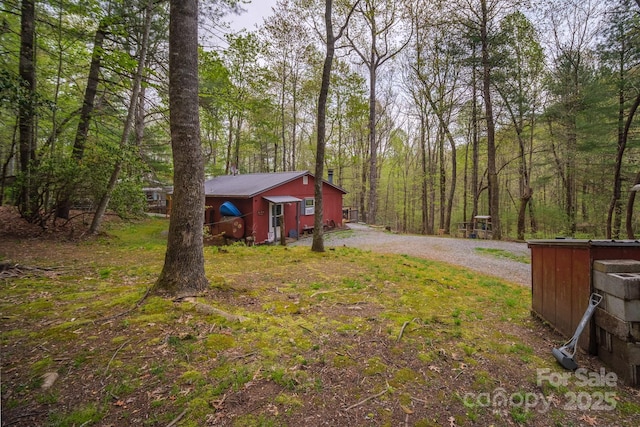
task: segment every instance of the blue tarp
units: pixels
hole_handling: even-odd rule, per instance
[[[241,216],[241,213],[237,207],[232,203],[228,201],[226,201],[221,205],[220,210],[220,214],[223,216]]]

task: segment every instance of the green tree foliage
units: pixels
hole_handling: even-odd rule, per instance
[[[495,85],[506,110],[506,115],[512,131],[515,135],[516,147],[514,151],[518,153],[518,188],[519,200],[517,222],[517,236],[520,241],[524,239],[526,228],[526,218],[527,208],[533,196],[534,192],[531,182],[531,175],[534,134],[537,116],[540,112],[544,64],[543,50],[537,33],[531,22],[519,11],[506,17],[502,22],[500,35],[504,42],[500,45],[501,66],[496,70]],[[531,217],[531,227],[535,229],[535,218]]]
[[[613,108],[602,115],[603,119],[614,117],[613,109],[617,110],[617,151],[613,168],[613,190],[609,206],[606,225],[606,238],[620,238],[622,215],[622,188],[623,182],[631,182],[633,178],[625,153],[629,142],[629,131],[636,111],[640,103],[640,92],[638,88],[639,81],[636,71],[636,67],[640,58],[640,38],[638,13],[631,1],[627,0],[613,2],[604,24],[604,39],[600,45],[598,52],[603,64],[600,73],[599,86],[611,92],[617,91],[618,97],[616,104],[612,102],[605,104]]]
[[[257,31],[235,34],[221,22],[226,15],[253,9],[251,3],[230,0],[200,1],[199,90],[200,135],[207,175],[309,169],[333,169],[335,182],[348,191],[343,203],[363,213],[378,213],[371,220],[406,232],[451,233],[474,215],[491,213],[498,221],[502,235],[521,239],[562,235],[615,238],[633,235],[638,221],[633,212],[633,185],[640,182],[638,171],[638,23],[638,2],[623,0],[592,2],[559,0],[532,11],[525,2],[514,0],[478,0],[470,2],[362,1],[347,30],[352,43],[338,42],[326,99],[325,158],[318,157],[318,103],[322,82],[325,46],[324,4],[307,0],[279,0],[272,14]],[[146,0],[105,2],[66,0],[34,2],[33,55],[34,84],[25,84],[26,70],[20,67],[20,51],[28,32],[21,27],[25,2],[3,2],[0,49],[0,203],[20,205],[25,218],[44,225],[67,207],[95,207],[108,191],[114,170],[121,165],[108,207],[122,215],[135,215],[145,205],[140,187],[172,185],[175,173],[170,145],[168,87],[168,4],[156,2],[132,131],[125,136],[143,32]],[[336,17],[345,16],[353,2],[333,1]]]

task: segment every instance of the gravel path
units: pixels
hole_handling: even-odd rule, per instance
[[[478,252],[474,248],[489,248],[500,249],[521,256],[530,257],[530,251],[526,243],[471,239],[467,239],[413,235],[395,234],[376,229],[363,224],[349,223],[348,226],[354,233],[325,233],[325,247],[340,246],[352,247],[384,253],[404,254],[429,259],[441,261],[461,266],[526,286],[531,286],[531,265],[506,258],[502,258]],[[296,242],[292,245],[311,245],[312,238],[308,237]]]

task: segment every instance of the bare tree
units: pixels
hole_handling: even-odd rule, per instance
[[[489,209],[491,217],[494,239],[500,239],[502,235],[500,212],[500,192],[498,176],[496,140],[496,115],[494,111],[494,94],[493,87],[495,79],[495,69],[498,65],[497,60],[497,48],[501,40],[498,36],[498,25],[502,18],[515,9],[520,0],[484,0],[466,1],[462,0],[451,4],[450,14],[454,17],[462,27],[473,46],[477,43],[480,49],[479,62],[479,76],[484,107],[484,118],[486,129],[487,155],[487,181],[489,197]],[[474,49],[472,66],[476,66]],[[479,191],[478,186],[473,191]]]
[[[633,228],[632,218],[633,214],[635,198],[636,193],[635,188],[640,182],[640,172],[638,172],[635,178],[634,183],[634,188],[629,194],[627,202],[626,213],[626,221],[625,225],[628,239],[635,239],[635,234]],[[625,131],[628,135],[628,130],[637,110],[637,108],[640,103],[640,94],[639,94],[634,105],[634,107],[630,113],[625,124]],[[637,5],[640,7],[640,0],[636,0]]]
[[[456,144],[451,129],[451,119],[459,105],[459,101],[455,98],[459,97],[459,75],[461,68],[461,62],[458,56],[460,50],[453,41],[451,31],[438,26],[432,26],[432,28],[416,28],[417,35],[416,58],[411,67],[416,78],[421,85],[424,98],[437,120],[438,126],[438,140],[440,163],[440,228],[449,233],[451,226],[451,217],[457,177],[457,165]],[[447,196],[446,189],[447,174],[446,170],[444,141],[449,142],[451,163],[449,192]]]
[[[606,239],[616,239],[620,237],[622,210],[622,188],[623,176],[622,172],[624,155],[627,147],[630,128],[637,110],[640,105],[640,92],[636,94],[637,88],[633,77],[640,54],[640,48],[635,41],[637,40],[637,29],[635,23],[637,19],[637,11],[632,9],[631,0],[624,0],[617,3],[607,15],[608,19],[601,51],[601,57],[616,76],[618,92],[617,150],[614,168],[613,191],[607,215],[606,232]],[[630,99],[635,96],[635,100],[629,105]]]
[[[135,123],[138,104],[143,80],[149,42],[150,30],[152,19],[152,0],[147,0],[147,5],[145,9],[145,13],[143,35],[139,48],[138,63],[137,69],[132,83],[133,87],[130,99],[127,116],[125,121],[122,135],[120,141],[121,152],[115,163],[112,173],[106,188],[100,200],[92,221],[89,231],[89,233],[94,234],[98,232],[113,192],[115,188],[124,163],[124,153],[129,145],[130,135]]]
[[[39,218],[37,203],[35,199],[37,194],[32,174],[36,157],[35,120],[35,98],[36,84],[35,61],[35,2],[31,0],[23,0],[21,6],[21,30],[19,72],[21,80],[21,85],[24,91],[25,97],[19,106],[19,140],[21,180],[19,207],[21,215],[29,221],[34,222]]]
[[[204,271],[203,237],[204,203],[204,168],[200,135],[198,103],[198,0],[170,0],[169,77],[170,126],[174,168],[174,188],[168,238],[168,242],[164,266],[156,285],[156,290],[178,296],[194,295],[203,291],[209,286]]]
[[[325,31],[326,53],[323,68],[321,87],[318,99],[317,126],[317,140],[315,174],[315,186],[314,184],[315,198],[314,232],[313,236],[312,251],[317,252],[324,252],[323,227],[323,203],[322,192],[324,168],[324,162],[326,142],[326,108],[331,77],[331,73],[335,52],[335,44],[342,36],[348,24],[355,7],[359,4],[360,0],[356,0],[349,12],[344,23],[340,28],[337,34],[334,35],[332,14],[333,0],[325,0]]]
[[[356,9],[362,25],[358,31],[347,31],[346,36],[351,46],[367,69],[369,73],[369,121],[368,125],[369,135],[369,196],[366,217],[368,222],[375,223],[377,214],[378,155],[378,140],[376,136],[376,109],[377,101],[376,97],[377,77],[379,68],[399,53],[407,46],[411,39],[410,34],[404,42],[399,42],[395,36],[401,24],[401,4],[391,0],[363,0]]]
[[[300,125],[300,95],[304,81],[305,68],[309,66],[307,60],[313,45],[310,41],[310,36],[307,28],[299,18],[300,13],[291,0],[279,0],[274,8],[274,14],[266,19],[262,32],[267,42],[267,60],[271,61],[278,87],[281,155],[282,171],[295,170],[298,163],[297,159],[299,140],[298,132]],[[275,165],[279,160],[275,159]]]
[[[557,99],[557,117],[560,124],[559,141],[553,149],[554,158],[564,189],[564,204],[567,232],[571,235],[575,234],[577,221],[578,163],[578,115],[586,109],[585,98],[587,94],[585,90],[594,74],[591,59],[591,48],[596,37],[598,16],[600,5],[595,1],[566,0],[553,4],[546,13],[552,24],[553,44],[552,54],[553,72],[549,90]]]
[[[525,221],[527,209],[533,195],[533,189],[531,183],[531,176],[533,144],[538,103],[540,97],[543,72],[543,52],[536,32],[530,21],[520,12],[508,15],[502,24],[502,31],[507,41],[501,48],[505,50],[502,56],[510,58],[498,72],[495,86],[504,105],[517,138],[519,158],[519,190],[520,194],[517,223],[517,238],[523,241],[525,234]]]

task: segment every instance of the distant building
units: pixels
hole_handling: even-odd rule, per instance
[[[284,231],[286,237],[296,237],[306,232],[312,232],[314,225],[315,203],[314,192],[315,176],[307,171],[263,173],[218,176],[205,182],[205,224],[210,227],[212,234],[223,232],[231,238],[249,238],[258,243],[279,241]],[[342,226],[343,210],[343,197],[346,191],[330,182],[323,179],[323,226],[330,228]]]
[[[167,196],[171,189],[160,187],[144,187],[142,190],[145,195],[147,203],[146,211],[156,213],[167,213],[168,200]]]

